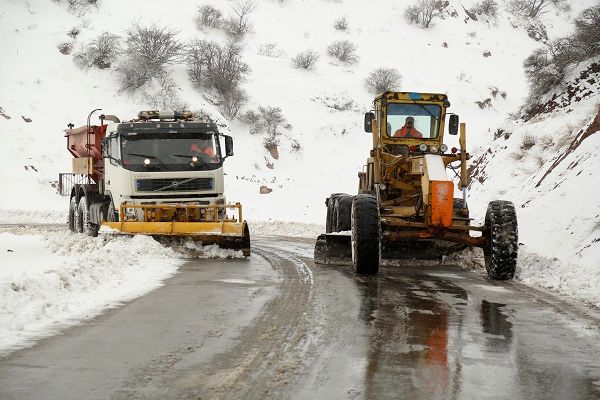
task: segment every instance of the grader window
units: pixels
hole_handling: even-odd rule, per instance
[[[386,132],[389,137],[406,138],[425,138],[423,139],[436,138],[438,135],[438,130],[441,113],[441,109],[439,105],[431,104],[393,104],[388,104],[386,118],[387,128]]]

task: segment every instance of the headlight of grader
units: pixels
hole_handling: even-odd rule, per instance
[[[133,221],[137,220],[135,208],[131,207],[126,207],[125,210],[125,220],[129,221]]]

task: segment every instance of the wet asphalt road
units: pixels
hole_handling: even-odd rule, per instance
[[[0,399],[427,399],[600,399],[600,320],[594,311],[582,309],[514,282],[489,282],[483,275],[453,266],[383,267],[377,277],[355,277],[347,266],[315,266],[312,261],[312,240],[261,237],[254,241],[253,255],[247,260],[212,260],[190,261],[160,289],[53,337],[39,341],[37,345],[0,358]]]

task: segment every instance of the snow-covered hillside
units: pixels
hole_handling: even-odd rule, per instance
[[[226,161],[228,199],[242,202],[248,219],[324,223],[324,199],[330,192],[356,192],[357,176],[370,149],[370,136],[362,132],[362,113],[369,110],[373,96],[363,84],[369,73],[379,67],[395,68],[402,74],[401,90],[448,93],[454,111],[468,127],[468,145],[476,174],[469,203],[474,215],[482,220],[488,200],[498,198],[513,200],[518,207],[521,241],[529,251],[592,268],[597,266],[599,205],[596,174],[598,138],[588,133],[598,112],[598,85],[589,84],[595,94],[526,121],[506,118],[520,109],[529,90],[522,68],[523,59],[542,44],[529,37],[523,23],[506,12],[501,0],[496,24],[471,20],[465,12],[477,2],[451,0],[429,30],[405,22],[404,11],[411,2],[332,0],[258,0],[249,17],[252,28],[242,41],[244,59],[251,71],[242,86],[250,98],[243,111],[263,106],[279,107],[291,128],[283,131],[277,159],[263,147],[264,136],[249,134],[249,127],[239,120],[228,120],[190,83],[184,64],[173,64],[167,69],[176,82],[178,98],[193,110],[202,110],[217,119],[236,139],[236,156]],[[156,108],[148,100],[149,87],[131,95],[120,92],[115,69],[80,69],[72,59],[77,50],[104,31],[124,37],[133,22],[145,27],[154,23],[179,30],[178,38],[184,42],[198,38],[224,43],[228,38],[221,30],[196,28],[197,5],[209,4],[228,14],[235,1],[206,2],[135,0],[131,1],[103,0],[81,12],[70,12],[66,2],[0,0],[0,49],[4,57],[0,67],[0,154],[1,216],[25,215],[23,210],[36,210],[33,217],[67,209],[67,200],[57,195],[52,185],[60,171],[69,171],[71,161],[61,134],[67,123],[84,124],[87,114],[96,107],[125,119],[135,116],[139,110]],[[574,16],[597,0],[571,1],[571,12],[558,12],[551,8],[541,17],[550,40],[570,33]],[[345,65],[326,53],[330,42],[344,39],[356,44],[358,61]],[[321,55],[313,70],[294,69],[291,60],[298,52],[311,49]],[[345,16],[348,29],[335,30],[334,22]],[[71,54],[62,54],[57,47],[65,43],[74,46]],[[589,65],[581,65],[568,79],[576,80]],[[530,278],[539,284],[556,287],[538,276]],[[266,195],[258,192],[263,185],[273,190]],[[556,279],[563,283],[566,272],[559,272]],[[521,268],[520,277],[528,280],[527,270]],[[293,151],[294,140],[300,144],[301,151]],[[68,35],[75,27],[80,32],[74,37]]]

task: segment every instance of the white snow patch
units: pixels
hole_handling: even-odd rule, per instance
[[[307,223],[276,221],[248,221],[251,235],[266,235],[279,236],[296,237],[315,238],[320,234],[324,233],[325,229],[323,225]]]
[[[488,285],[474,285],[474,287],[480,288],[488,291],[502,293],[510,293],[512,292],[508,289],[503,287]]]
[[[0,354],[29,345],[37,338],[50,335],[61,328],[98,315],[101,311],[137,297],[161,285],[164,280],[175,273],[182,261],[174,258],[175,253],[147,236],[107,238],[103,237],[92,238],[81,234],[60,231],[56,232],[42,232],[38,235],[5,233],[0,233]]]
[[[67,224],[67,211],[51,210],[29,210],[7,209],[0,209],[0,224]],[[68,198],[64,203],[68,202]]]

